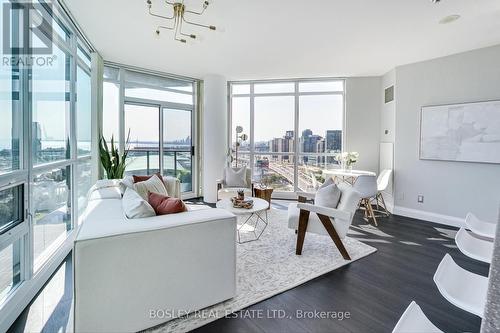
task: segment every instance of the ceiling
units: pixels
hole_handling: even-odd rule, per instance
[[[145,0],[64,0],[71,12],[90,40],[105,60],[176,74],[200,78],[208,74],[220,74],[231,80],[276,78],[374,76],[381,75],[397,66],[497,44],[500,44],[500,0],[443,0],[437,5],[428,0],[214,0],[202,17],[194,17],[197,21],[222,27],[225,31],[215,32],[199,28],[191,29],[204,39],[187,45],[173,40],[171,32],[163,30],[159,40],[153,32],[161,21],[148,15]],[[452,14],[459,14],[462,18],[449,24],[438,24],[439,19]],[[163,0],[152,0],[154,12],[162,11],[165,16],[167,11]],[[199,9],[203,0],[185,0],[186,8]]]

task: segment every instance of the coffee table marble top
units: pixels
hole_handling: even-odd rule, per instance
[[[231,199],[227,198],[221,200],[216,203],[216,207],[224,209],[236,215],[243,215],[257,213],[268,209],[269,203],[265,200],[259,198],[251,197],[245,197],[245,201],[249,199],[253,200],[253,207],[249,209],[241,208],[234,208]]]

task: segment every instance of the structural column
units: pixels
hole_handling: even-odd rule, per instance
[[[488,291],[487,296],[487,300],[485,308],[485,315],[482,321],[481,333],[495,333],[500,331],[500,206],[499,209],[499,214],[496,231],[492,261],[490,265]]]
[[[226,165],[227,155],[227,134],[228,122],[227,99],[227,81],[223,76],[217,75],[209,75],[204,78],[203,89],[202,122],[201,130],[202,134],[202,173],[203,195],[206,202],[215,203],[217,198],[217,191],[216,180],[221,178],[223,169]]]

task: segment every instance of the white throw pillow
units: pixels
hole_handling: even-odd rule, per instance
[[[319,189],[318,190],[315,196],[315,205],[325,207],[332,208],[336,208],[338,204],[340,199],[341,193],[340,189],[338,188],[336,184],[331,184]]]
[[[325,181],[319,188],[324,188],[332,184],[335,184],[333,179],[332,177],[328,177]]]
[[[129,188],[134,189],[134,181],[132,176],[125,176],[120,182],[120,184],[124,186],[124,192],[126,188]]]
[[[225,185],[228,187],[248,187],[248,185],[246,179],[246,171],[247,173],[246,167],[236,168],[226,167],[225,170]]]
[[[152,177],[145,181],[135,183],[134,186],[135,191],[145,200],[148,201],[148,192],[151,192],[166,196],[168,196],[168,193],[162,179],[155,175],[152,176]]]
[[[154,210],[151,205],[140,196],[137,192],[130,188],[127,188],[123,196],[122,200],[122,204],[123,210],[127,218],[132,219],[138,218],[151,217],[156,215]]]

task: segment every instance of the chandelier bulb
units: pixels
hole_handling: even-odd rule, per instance
[[[184,39],[180,39],[180,42],[184,43],[188,42]]]
[[[196,35],[192,34],[191,33],[190,38],[195,39],[196,39]]]
[[[149,8],[153,7],[152,6],[152,1],[151,0],[147,0],[146,2]]]
[[[211,30],[214,30],[215,32],[216,28],[215,26],[209,26],[210,31]]]

